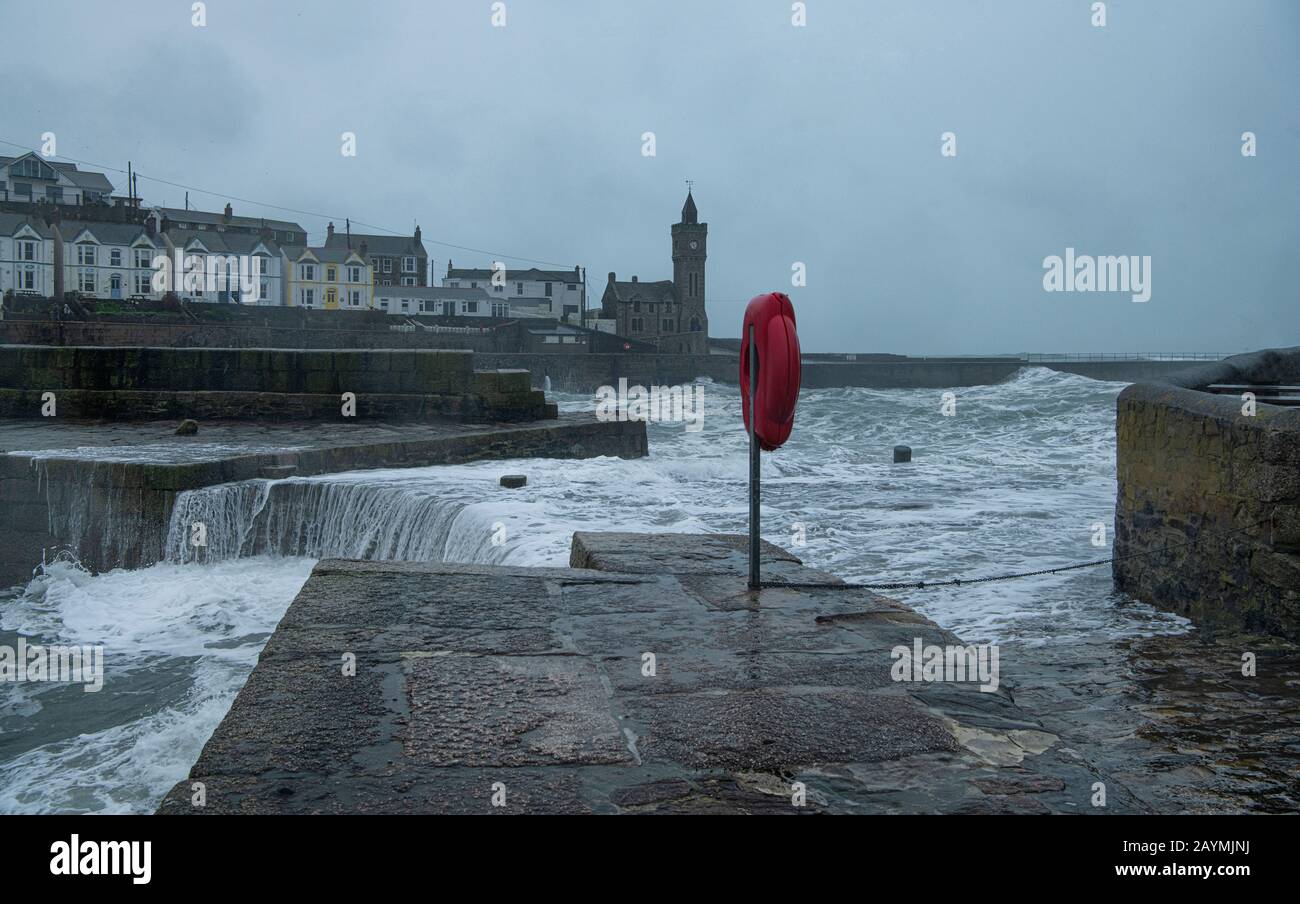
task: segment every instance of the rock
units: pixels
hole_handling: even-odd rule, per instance
[[[907,463],[912,461],[912,451],[911,447],[904,445],[896,445],[893,450],[893,461],[896,463]]]
[[[190,419],[184,419],[175,432],[176,435],[188,436],[197,434],[198,430],[198,424],[196,420]]]
[[[527,483],[527,479],[525,475],[505,475],[500,478],[500,485],[511,489],[524,487]]]

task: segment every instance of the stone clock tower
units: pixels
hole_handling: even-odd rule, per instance
[[[690,190],[682,210],[681,222],[671,225],[672,238],[673,282],[682,307],[680,329],[689,338],[690,354],[707,354],[707,316],[705,306],[705,268],[707,253],[707,224],[698,222],[698,212]]]

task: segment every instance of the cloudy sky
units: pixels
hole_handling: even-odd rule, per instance
[[[407,232],[417,221],[437,264],[529,266],[529,259],[587,267],[595,301],[607,275],[671,278],[669,235],[690,178],[709,237],[708,295],[712,334],[737,336],[744,300],[761,291],[789,290],[809,350],[963,354],[1033,351],[1229,351],[1300,342],[1300,308],[1295,267],[1300,258],[1300,4],[1290,0],[1110,0],[1104,28],[1094,26],[1093,0],[806,0],[806,27],[794,27],[789,0],[610,2],[606,0],[505,0],[506,27],[493,27],[490,0],[331,2],[207,0],[207,27],[192,26],[191,0],[143,0],[129,4],[44,0],[38,5],[0,0],[6,43],[0,139],[35,149],[43,132],[55,132],[60,157],[104,164],[212,192],[190,191],[192,206],[297,220],[319,242],[331,217]],[[1069,247],[1082,255],[1150,255],[1152,299],[1141,305],[1122,293],[1045,293],[1043,259]],[[185,189],[144,178],[145,201],[181,206]],[[342,156],[340,135],[355,132],[357,156]],[[1257,157],[1241,155],[1244,131],[1257,135]],[[806,265],[807,286],[791,287],[793,263]],[[944,132],[956,135],[956,157],[940,154]],[[642,155],[644,132],[655,133],[655,156]]]

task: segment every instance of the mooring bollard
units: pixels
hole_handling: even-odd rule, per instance
[[[527,479],[525,475],[505,475],[500,478],[500,486],[513,489],[526,486]]]
[[[893,450],[893,459],[894,463],[906,463],[911,462],[912,456],[912,451],[911,447],[904,445],[896,445]]]

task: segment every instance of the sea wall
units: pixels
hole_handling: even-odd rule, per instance
[[[29,580],[34,567],[66,550],[92,570],[144,567],[160,560],[176,496],[185,490],[249,480],[301,477],[363,469],[421,467],[490,459],[535,458],[641,457],[648,453],[645,425],[640,422],[599,422],[589,416],[568,415],[529,423],[474,426],[443,424],[348,426],[326,424],[277,427],[254,424],[203,426],[196,437],[171,438],[166,424],[112,425],[0,422],[0,501],[6,516],[0,520],[0,587]],[[186,443],[194,443],[194,452],[181,459]],[[159,451],[162,439],[174,444]]]
[[[1300,381],[1300,348],[1261,351],[1178,372],[1162,383],[1138,383],[1122,391],[1117,402],[1117,495],[1114,576],[1118,587],[1140,599],[1182,613],[1205,625],[1238,627],[1300,640],[1300,410],[1259,404],[1254,415],[1245,414],[1242,398],[1199,391],[1210,383],[1291,383]]]
[[[63,347],[37,346],[0,346],[0,418],[49,417],[44,393],[55,393],[55,416],[134,420],[171,418],[340,421],[346,418],[396,420],[447,417],[473,421],[509,421],[539,419],[548,413],[543,395],[531,389],[528,375],[517,371],[476,371],[473,352],[453,350],[334,350],[153,348],[149,347]],[[355,411],[344,411],[342,394],[354,394]]]

